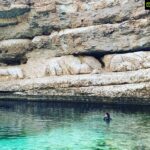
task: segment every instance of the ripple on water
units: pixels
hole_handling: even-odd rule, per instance
[[[129,109],[100,107],[91,107],[90,105],[84,109],[84,104],[75,106],[73,105],[69,106],[61,105],[44,104],[36,103],[11,103],[11,107],[7,108],[0,108],[0,150],[150,150],[150,111],[137,110]],[[113,119],[110,124],[106,124],[103,120],[103,116],[106,111],[109,111]]]

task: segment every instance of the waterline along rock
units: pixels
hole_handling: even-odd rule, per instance
[[[8,99],[47,100],[73,101],[109,103],[130,104],[139,104],[150,105],[150,11],[145,9],[143,0],[81,0],[0,0],[0,99]]]

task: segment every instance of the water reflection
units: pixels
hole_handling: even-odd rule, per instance
[[[137,149],[137,147],[145,150],[150,148],[149,144],[150,140],[150,111],[149,107],[117,106],[110,106],[89,104],[73,103],[69,104],[65,103],[48,103],[22,102],[0,101],[0,150],[41,150],[54,149],[58,150],[63,149],[78,150],[82,149],[91,150],[106,150],[110,149],[123,150]],[[108,124],[102,120],[105,112],[109,112],[113,120]]]

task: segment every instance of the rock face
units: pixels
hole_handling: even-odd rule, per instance
[[[32,95],[36,96],[41,95],[47,97],[56,95],[69,96],[87,96],[83,101],[92,96],[97,96],[96,101],[112,103],[121,103],[121,100],[117,101],[107,100],[99,100],[99,97],[119,98],[121,97],[144,98],[148,99],[150,96],[150,70],[150,11],[144,9],[144,5],[143,0],[66,0],[0,0],[0,92],[13,94],[10,96],[23,95],[27,96]],[[149,99],[143,102],[135,100],[135,103],[150,104]],[[130,103],[129,99],[126,103]]]
[[[0,62],[8,64],[18,63],[24,60],[25,60],[25,55],[27,52],[28,51],[32,49],[31,41],[26,39],[13,39],[9,40],[5,40],[0,42]]]
[[[10,79],[11,77],[14,78],[23,78],[23,73],[21,69],[16,67],[8,67],[10,68],[6,67],[8,68],[1,68],[0,71],[0,77],[3,77],[4,76]],[[3,78],[2,82],[4,80]]]
[[[46,74],[51,76],[52,75],[65,75],[69,74],[73,75],[82,74],[88,74],[93,73],[91,72],[95,70],[100,71],[101,69],[101,65],[99,61],[93,57],[88,56],[82,57],[76,57],[69,55],[71,56],[64,56],[56,58],[51,59],[48,63],[46,70]]]
[[[121,54],[105,55],[103,59],[103,61],[105,65],[107,70],[115,72],[131,71],[136,70],[150,68],[150,52],[135,52],[133,53]]]
[[[123,24],[119,23],[112,24],[98,25],[88,27],[84,27],[75,29],[68,29],[61,31],[57,33],[53,33],[50,37],[50,38],[52,42],[52,46],[57,44],[59,48],[68,53],[76,53],[88,51],[112,52],[124,51],[137,50],[135,49],[149,48],[150,44],[149,40],[150,38],[150,33],[147,34],[148,33],[146,32],[150,30],[150,27],[149,29],[150,24],[149,20],[146,18],[147,19],[142,19],[134,21],[125,21]],[[147,33],[143,36],[143,33]]]

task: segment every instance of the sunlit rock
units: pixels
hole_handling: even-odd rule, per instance
[[[24,59],[25,55],[28,51],[32,49],[32,45],[30,40],[26,39],[10,39],[12,40],[8,40],[0,41],[0,62],[8,64],[10,64],[17,63],[15,64],[21,63],[21,60]]]
[[[17,67],[7,67],[5,68],[0,68],[0,77],[5,76],[3,77],[8,77],[6,76],[14,78],[18,78],[22,79],[24,77],[23,73],[21,69]]]
[[[38,49],[43,48],[47,47],[45,48],[51,48],[51,44],[49,40],[48,36],[36,36],[32,41],[34,47],[38,48]]]
[[[143,0],[0,0],[0,91],[9,91],[19,93],[25,95],[44,95],[49,96],[58,95],[73,96],[78,95],[82,96],[115,97],[150,97],[150,70],[150,56],[149,52],[150,44],[150,19],[149,10],[144,10]],[[98,101],[102,101],[99,97]]]
[[[91,73],[94,69],[101,70],[101,65],[99,61],[96,58],[88,56],[81,56],[77,57],[70,55],[69,56],[65,56],[53,58],[50,61],[49,59],[48,65],[46,69],[46,74],[54,76],[55,75],[62,75],[69,74],[73,75],[82,74],[87,74]]]
[[[110,71],[119,72],[128,71],[132,71],[141,69],[148,68],[150,67],[149,62],[150,52],[134,52],[134,53],[118,54],[105,55],[103,59],[103,61],[107,70]]]

